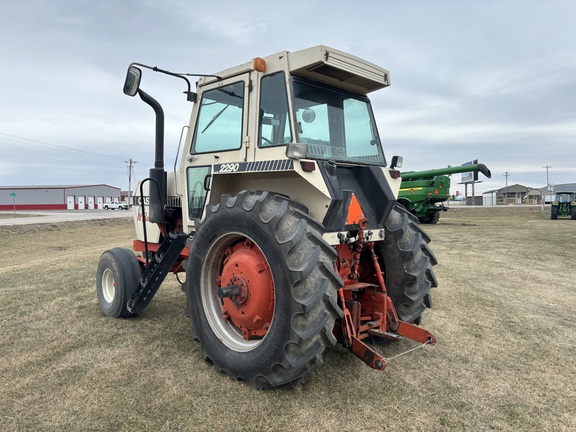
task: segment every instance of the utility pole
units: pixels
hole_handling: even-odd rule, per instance
[[[510,176],[509,172],[505,172],[504,176],[506,179],[506,187],[508,187],[508,177]]]
[[[133,169],[133,165],[137,163],[137,161],[135,161],[130,158],[128,161],[125,161],[128,165],[129,189],[128,187],[128,205],[130,209],[131,203],[131,181]]]
[[[550,185],[549,178],[549,168],[551,168],[551,166],[546,165],[546,166],[542,167],[546,169],[547,173],[547,187],[551,186]]]

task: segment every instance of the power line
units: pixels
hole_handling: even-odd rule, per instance
[[[6,136],[11,138],[15,138],[23,141],[17,141],[3,138],[4,140],[9,141],[19,142],[26,141],[32,143],[64,150],[87,155],[92,156],[120,161],[124,161],[123,159],[116,157],[87,151],[54,144],[18,136],[1,132],[0,131],[0,135]]]
[[[78,158],[73,155],[61,154],[51,152],[46,149],[35,149],[34,151],[37,153],[45,154],[49,156],[68,160],[72,161],[81,162],[85,164],[91,164],[105,166],[110,167],[111,165],[110,163],[106,163],[103,161],[96,161],[92,158],[88,160],[79,158],[83,155],[78,155]],[[22,151],[22,147],[17,147],[17,146],[0,143],[0,146]]]

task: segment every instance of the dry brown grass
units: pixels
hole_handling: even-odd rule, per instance
[[[0,430],[402,430],[524,430],[555,431],[576,429],[576,336],[575,295],[576,222],[543,218],[539,208],[462,208],[443,213],[438,225],[426,227],[440,263],[435,269],[440,285],[434,292],[434,308],[425,315],[424,326],[438,336],[438,344],[397,358],[384,373],[371,370],[343,348],[329,349],[325,356],[326,363],[298,382],[280,390],[260,392],[218,373],[201,359],[198,344],[191,340],[189,319],[183,313],[185,297],[174,280],[167,281],[144,315],[130,320],[114,320],[100,314],[95,293],[95,269],[101,252],[113,246],[130,246],[134,230],[129,219],[18,227],[0,227],[0,241],[4,252],[0,266]],[[408,341],[380,348],[388,358],[414,346]]]
[[[27,217],[29,217],[40,216],[36,214],[13,213],[11,211],[10,213],[6,212],[0,212],[0,219],[9,219]]]

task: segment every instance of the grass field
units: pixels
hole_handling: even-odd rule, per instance
[[[35,214],[11,213],[6,212],[2,213],[0,212],[0,219],[9,219],[26,217],[30,217],[39,216]]]
[[[144,315],[123,321],[102,316],[95,296],[95,272],[100,253],[113,246],[130,247],[134,229],[129,219],[22,226],[0,227],[0,243],[4,252],[0,265],[0,430],[104,430],[252,430],[431,431],[435,430],[562,431],[576,430],[576,221],[564,220],[551,221],[538,207],[459,208],[443,213],[437,225],[426,226],[439,262],[435,269],[440,286],[434,290],[434,307],[424,315],[423,326],[437,336],[438,343],[393,360],[384,372],[373,371],[342,347],[326,350],[324,364],[296,383],[273,391],[256,391],[244,383],[233,381],[202,360],[199,345],[190,338],[190,320],[184,315],[185,297],[174,279],[167,280]],[[414,346],[409,340],[379,348],[389,358]]]

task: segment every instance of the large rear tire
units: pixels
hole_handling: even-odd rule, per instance
[[[103,253],[99,261],[96,277],[96,281],[97,295],[101,310],[105,315],[117,318],[127,318],[135,315],[127,310],[127,303],[135,291],[139,283],[141,275],[141,271],[137,258],[131,250],[123,248],[113,248]]]
[[[437,281],[432,268],[438,261],[428,246],[430,238],[421,228],[416,217],[406,210],[403,206],[396,204],[393,208],[385,224],[385,240],[376,243],[378,252],[384,264],[385,282],[388,294],[391,298],[401,320],[411,323],[419,324],[424,311],[432,306],[431,289],[437,286]]]
[[[305,213],[304,209],[285,198],[268,192],[249,193],[245,191],[236,196],[222,195],[220,204],[207,207],[205,219],[196,223],[196,233],[188,245],[190,253],[186,268],[187,280],[185,288],[188,299],[187,312],[193,323],[193,335],[201,344],[203,357],[214,364],[217,369],[238,380],[244,380],[257,389],[277,387],[291,382],[305,375],[313,364],[321,364],[325,348],[336,343],[333,331],[335,320],[343,314],[337,303],[337,289],[344,285],[334,269],[335,250],[322,239],[322,226]]]

